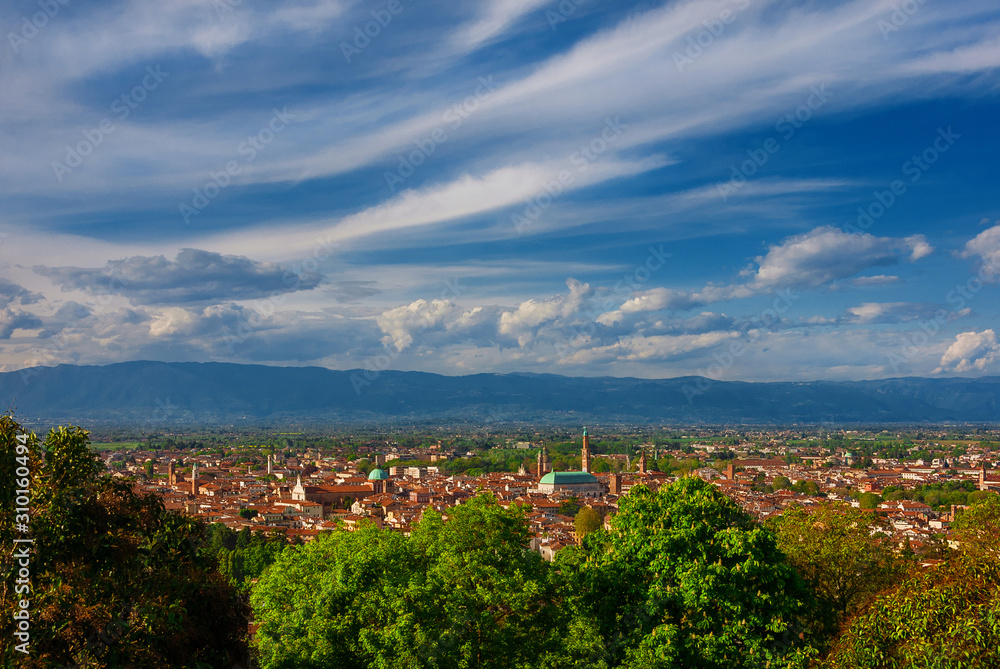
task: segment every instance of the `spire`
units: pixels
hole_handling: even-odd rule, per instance
[[[644,448],[642,448],[638,468],[639,474],[647,474],[647,467],[646,452]]]

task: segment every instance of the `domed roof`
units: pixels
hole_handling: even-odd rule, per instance
[[[591,473],[580,471],[574,471],[570,472],[551,472],[542,477],[539,483],[546,484],[577,484],[596,483],[597,479]]]
[[[370,480],[387,480],[389,477],[387,473],[383,470],[379,468],[375,468],[369,473],[368,478]]]

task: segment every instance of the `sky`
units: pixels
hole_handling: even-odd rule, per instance
[[[0,371],[64,364],[100,365],[133,360],[211,361],[366,370],[372,380],[385,368],[459,374],[520,372],[661,378],[698,374],[712,379],[757,381],[994,375],[1000,373],[1000,6],[991,0],[907,1],[707,0],[676,2],[497,0],[463,3],[423,0],[179,0],[145,1],[7,0],[0,13]]]

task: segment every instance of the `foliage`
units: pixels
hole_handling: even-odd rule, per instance
[[[559,509],[559,513],[566,516],[575,517],[580,510],[582,505],[576,496],[572,496],[560,502]]]
[[[604,520],[603,516],[591,507],[585,506],[580,509],[575,518],[574,525],[577,539],[581,540],[589,534],[596,531],[602,527]]]
[[[409,537],[367,525],[353,532],[339,531],[324,534],[310,544],[284,551],[255,587],[252,599],[260,627],[256,636],[264,668],[304,667],[533,667],[539,655],[560,657],[560,608],[553,605],[556,593],[545,564],[535,552],[526,551],[529,535],[522,508],[502,509],[491,496],[480,496],[450,511],[447,523],[438,513],[428,511]]]
[[[275,562],[277,558],[288,545],[281,535],[266,537],[259,533],[250,533],[248,527],[238,535],[235,547],[231,549],[222,548],[218,553],[219,570],[235,586],[243,586],[260,577],[267,568]]]
[[[867,492],[859,495],[858,500],[860,509],[869,510],[876,509],[883,499],[878,494]]]
[[[1000,559],[1000,494],[990,493],[981,498],[977,503],[961,512],[953,524],[954,537],[960,544],[963,550],[976,553],[983,553],[995,559]]]
[[[974,482],[968,480],[916,485],[913,489],[904,489],[898,486],[890,486],[883,490],[882,496],[885,501],[892,501],[906,499],[922,502],[927,504],[936,510],[946,509],[952,505],[965,505],[980,497]]]
[[[614,666],[652,668],[797,666],[810,652],[800,644],[796,622],[806,609],[809,596],[803,583],[778,549],[773,533],[757,524],[730,500],[700,478],[688,477],[654,492],[641,485],[621,500],[619,513],[612,518],[610,532],[599,531],[587,538],[592,548],[587,562],[579,575],[584,607],[597,622]]]
[[[879,532],[879,519],[873,514],[863,512],[845,505],[829,503],[815,508],[800,507],[786,510],[769,524],[775,531],[779,547],[815,593],[817,605],[808,615],[808,629],[813,638],[820,640],[833,634],[844,620],[855,613],[877,594],[895,582],[906,572],[908,565],[895,551],[887,536]]]
[[[971,555],[959,555],[937,567],[914,573],[890,591],[876,598],[870,607],[851,621],[835,645],[825,666],[831,669],[959,669],[1000,666],[1000,561]]]
[[[65,664],[100,667],[159,666],[184,667],[231,667],[246,661],[247,602],[215,571],[213,559],[201,549],[202,524],[167,511],[156,496],[136,496],[129,482],[98,475],[101,466],[89,451],[87,431],[72,427],[51,430],[45,441],[45,464],[37,468],[32,487],[30,536],[34,541],[30,567],[31,653],[19,666],[40,667]],[[13,579],[5,578],[0,614],[0,632],[5,640],[13,638],[11,623],[15,599],[9,589]],[[19,426],[7,415],[0,422],[0,458],[6,464],[15,454],[9,447]],[[9,667],[15,653],[7,642],[0,649],[0,662]],[[0,567],[7,576],[15,566],[9,552],[4,551]],[[10,525],[3,524],[3,541],[11,541]]]

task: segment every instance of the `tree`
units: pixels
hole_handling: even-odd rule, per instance
[[[744,668],[795,666],[811,652],[800,643],[796,622],[806,609],[810,593],[776,546],[775,537],[710,484],[690,476],[654,492],[640,485],[620,501],[620,511],[610,520],[611,530],[587,536],[591,549],[579,583],[584,608],[596,620],[614,666],[651,668],[725,667]]]
[[[990,493],[976,499],[976,503],[959,514],[952,527],[954,539],[959,542],[963,550],[988,555],[995,559],[1000,559],[1000,494]]]
[[[559,514],[575,517],[577,513],[578,513],[582,506],[579,500],[575,495],[562,501],[559,506]]]
[[[35,451],[32,467],[30,536],[34,541],[31,557],[31,654],[26,658],[5,643],[0,648],[0,665],[11,666],[16,656],[21,667],[66,665],[96,667],[155,666],[195,667],[199,666],[232,667],[247,660],[246,635],[249,610],[245,600],[215,569],[214,559],[202,550],[202,523],[166,511],[155,495],[137,496],[129,483],[100,474],[100,464],[90,451],[87,431],[71,427],[51,430],[44,443],[44,465]],[[15,457],[18,426],[10,415],[0,419],[0,458],[5,464]],[[5,639],[14,639],[12,625],[15,601],[6,579],[0,609],[0,631]],[[9,550],[0,555],[0,571],[8,575],[15,566]],[[6,522],[0,528],[6,544],[12,528]]]
[[[882,500],[880,496],[874,493],[866,492],[859,495],[858,499],[860,508],[866,510],[876,509]]]
[[[449,511],[448,520],[429,509],[408,537],[367,524],[353,532],[339,531],[325,533],[311,543],[282,551],[273,566],[264,572],[251,597],[259,623],[257,642],[265,669],[338,667],[534,667],[543,655],[550,667],[560,656],[568,619],[557,604],[555,585],[538,553],[527,550],[530,534],[522,507],[501,508],[491,496],[479,496]]]
[[[585,506],[580,509],[575,518],[574,523],[577,539],[578,541],[582,541],[585,536],[601,528],[603,524],[603,516],[590,507]]]
[[[858,667],[884,669],[958,669],[1000,666],[1000,623],[996,614],[1000,609],[1000,562],[981,555],[961,554],[930,570],[915,571],[896,587],[879,596],[860,614],[850,621],[845,631],[837,640],[824,666],[834,669],[854,669]]]
[[[830,638],[842,622],[862,608],[870,599],[903,576],[909,565],[897,554],[887,536],[879,532],[879,518],[844,505],[828,503],[812,509],[800,507],[786,510],[768,524],[776,533],[778,546],[815,593],[818,604],[808,617],[809,632],[818,640]]]
[[[789,478],[781,475],[774,477],[772,484],[772,489],[775,490],[786,489],[791,487],[791,482]]]

